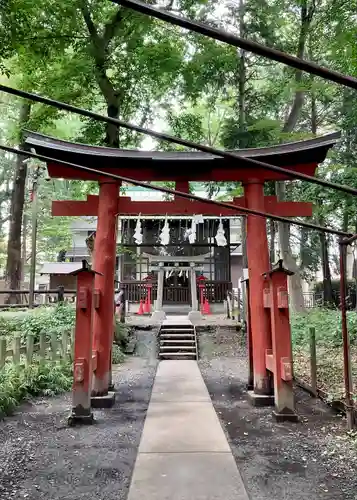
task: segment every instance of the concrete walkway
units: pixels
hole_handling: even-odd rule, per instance
[[[214,409],[208,392],[203,380],[196,361],[169,360],[160,362],[157,372],[129,492],[127,500],[249,500],[226,438]]]

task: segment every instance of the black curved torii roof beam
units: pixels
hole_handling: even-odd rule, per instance
[[[325,233],[339,236],[342,238],[348,238],[348,241],[354,241],[355,235],[344,231],[332,229],[306,222],[299,221],[261,211],[245,208],[247,207],[238,207],[232,204],[200,197],[192,194],[183,192],[160,186],[153,185],[120,175],[110,173],[84,166],[45,156],[32,151],[21,150],[3,145],[0,145],[0,149],[12,153],[25,157],[36,158],[46,163],[57,163],[85,172],[94,173],[100,176],[124,182],[138,186],[148,188],[152,190],[174,195],[185,199],[198,201],[209,204],[213,204],[249,215],[253,215],[299,226],[314,230],[320,231]]]
[[[299,164],[307,155],[310,160],[317,163],[324,160],[329,149],[336,143],[340,136],[340,131],[310,140],[294,142],[266,148],[256,148],[233,151],[223,151],[214,148],[139,127],[133,125],[134,129],[140,128],[142,132],[155,137],[159,136],[163,139],[173,143],[178,143],[198,150],[208,154],[193,152],[156,152],[119,149],[79,144],[64,141],[26,130],[26,144],[28,148],[40,148],[42,154],[50,157],[88,166],[96,166],[98,158],[105,158],[106,164],[110,169],[118,165],[118,159],[124,159],[130,163],[162,164],[169,161],[174,165],[199,168],[209,164],[219,167],[227,167],[227,160],[230,160],[230,165],[236,169],[238,159],[241,166],[258,168],[283,174],[287,179],[292,178],[309,182],[344,192],[348,194],[357,195],[357,189],[346,185],[342,185],[321,179],[272,164],[273,162],[287,164],[288,161],[293,166]],[[132,128],[130,124],[126,124],[126,128]],[[259,161],[265,159],[272,163]],[[121,120],[110,119],[120,122]]]
[[[306,170],[313,174],[318,164],[324,161],[328,152],[335,144],[340,137],[339,132],[329,134],[316,138],[267,147],[244,149],[232,151],[221,151],[210,148],[214,153],[178,151],[171,152],[157,151],[146,151],[95,146],[70,142],[30,131],[25,131],[27,148],[35,148],[40,154],[82,165],[96,167],[99,163],[109,169],[119,169],[125,167],[133,169],[133,178],[136,169],[148,168],[157,172],[162,176],[161,180],[170,180],[172,175],[169,167],[178,168],[181,173],[187,172],[191,174],[191,180],[197,180],[206,181],[211,180],[218,181],[226,179],[209,179],[210,172],[214,169],[215,175],[219,175],[220,170],[227,172],[231,171],[235,181],[239,179],[241,169],[248,171],[252,169],[259,171],[268,180],[276,178],[283,179],[295,178],[316,182],[321,181],[298,170]]]
[[[158,139],[177,144],[221,157],[236,160],[237,156],[233,152],[224,151],[183,139],[164,133],[142,127],[137,125],[131,124],[119,119],[106,116],[81,108],[36,94],[25,91],[0,84],[0,91],[39,103],[52,106],[58,109],[68,111],[79,115],[88,117],[101,122],[113,124],[121,127],[151,136]],[[277,171],[291,177],[320,185],[327,188],[330,188],[354,195],[357,195],[357,190],[348,186],[334,183],[307,175],[301,174],[276,166],[245,157],[240,157],[240,162],[248,164],[268,170]],[[7,150],[3,145],[2,149]]]

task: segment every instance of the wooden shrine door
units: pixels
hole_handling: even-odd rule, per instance
[[[189,273],[185,270],[178,270],[180,269],[172,271],[166,271],[164,280],[163,301],[164,304],[191,304],[191,299],[190,286]]]

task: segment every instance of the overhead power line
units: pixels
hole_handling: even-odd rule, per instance
[[[32,152],[18,149],[2,145],[0,145],[0,149],[15,154],[29,157],[36,158],[47,163],[55,163],[67,166],[77,170],[120,181],[161,192],[177,196],[183,198],[213,205],[212,204],[238,212],[250,215],[257,216],[295,225],[322,232],[348,238],[353,234],[342,231],[327,228],[317,225],[311,223],[294,220],[284,217],[244,207],[238,207],[232,204],[200,197],[195,195],[160,186],[153,185],[123,176],[105,172],[100,170],[56,159]]]
[[[278,50],[250,40],[236,36],[224,30],[212,27],[206,24],[197,21],[193,21],[185,17],[177,15],[166,10],[156,8],[139,0],[111,0],[112,2],[142,13],[181,27],[208,37],[245,50],[292,67],[334,82],[353,89],[357,89],[357,79],[353,77],[334,71],[312,62],[290,55]]]
[[[122,120],[106,116],[62,102],[0,84],[0,91],[47,105],[53,106],[58,109],[64,110],[94,119],[94,120],[112,124],[150,136],[157,139],[180,145],[216,156],[231,160],[239,161],[240,165],[252,166],[279,173],[291,178],[309,182],[328,188],[334,189],[348,194],[357,195],[357,189],[349,186],[335,183],[300,173],[295,172],[291,170],[249,158],[243,157],[233,152],[225,151],[176,137],[171,135],[128,123]]]

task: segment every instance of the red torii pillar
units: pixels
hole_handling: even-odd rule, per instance
[[[115,394],[109,392],[111,366],[111,355],[114,327],[114,308],[116,247],[118,201],[120,184],[116,181],[105,178],[99,181],[99,194],[97,218],[97,226],[95,244],[95,270],[100,274],[96,275],[94,285],[100,294],[99,307],[94,311],[93,326],[93,347],[97,352],[97,366],[93,381],[92,392],[92,407],[99,408],[113,406]]]
[[[291,332],[289,318],[289,301],[288,294],[287,277],[294,274],[283,267],[283,260],[281,259],[276,266],[265,275],[266,285],[264,292],[264,299],[266,310],[270,313],[272,334],[272,349],[266,351],[266,367],[273,376],[274,382],[274,391],[275,411],[273,414],[277,421],[292,421],[296,422],[299,420],[295,410],[295,403],[293,382]]]
[[[274,402],[272,395],[272,382],[266,368],[266,351],[271,348],[271,327],[269,313],[264,308],[263,296],[264,282],[263,275],[270,266],[266,227],[266,219],[258,216],[247,215],[247,239],[246,243],[248,262],[249,290],[250,326],[252,333],[252,346],[254,385],[254,392],[249,394],[252,403],[258,406],[272,405]],[[251,181],[244,184],[245,199],[247,208],[261,211],[265,211],[264,194],[264,181],[257,179],[252,179]]]
[[[114,289],[115,241],[115,236],[109,236],[116,226],[116,215],[139,213],[146,215],[161,213],[191,215],[195,213],[226,216],[237,216],[237,211],[212,205],[208,211],[206,203],[182,200],[153,202],[137,202],[125,197],[119,197],[114,201],[118,192],[118,185],[111,181],[102,183],[99,196],[89,196],[86,201],[53,201],[53,215],[98,215],[98,225],[95,252],[99,257],[94,268],[100,272],[104,269],[105,254],[107,255],[112,270],[108,273],[104,271],[105,277],[112,276]],[[265,218],[249,215],[247,219],[247,245],[249,276],[249,289],[252,341],[250,354],[253,364],[254,384],[253,403],[259,405],[272,404],[272,380],[266,369],[265,356],[266,350],[271,349],[271,325],[268,311],[263,308],[263,274],[270,268]],[[257,178],[250,177],[244,181],[245,198],[234,198],[233,205],[244,207],[287,217],[312,215],[311,203],[297,202],[279,202],[275,196],[264,196],[264,184],[265,178],[258,173]],[[109,340],[105,337],[101,343],[100,328],[95,324],[95,348],[105,345],[104,353],[109,352],[108,356],[110,359],[110,347],[106,344]],[[101,324],[106,325],[102,332],[113,331],[112,325],[106,324],[106,318],[102,316],[103,306],[98,313]],[[114,301],[114,290],[106,295],[109,309]],[[176,186],[183,191],[188,191],[188,181],[182,181]],[[103,388],[97,384],[97,394],[106,394],[108,388],[105,382]],[[95,288],[110,290],[102,285],[98,286],[97,282],[103,282],[106,277],[96,281]],[[114,245],[109,252],[104,249]],[[111,365],[109,360],[103,367]],[[109,312],[107,319],[113,313]]]
[[[91,410],[91,393],[92,361],[93,357],[92,350],[92,331],[93,297],[94,293],[93,286],[95,272],[90,269],[87,262],[83,259],[82,264],[82,268],[69,274],[77,277],[77,292],[76,315],[74,343],[73,378],[72,403],[72,410],[68,420],[68,425],[72,426],[78,423],[92,424],[94,420],[93,414]]]

